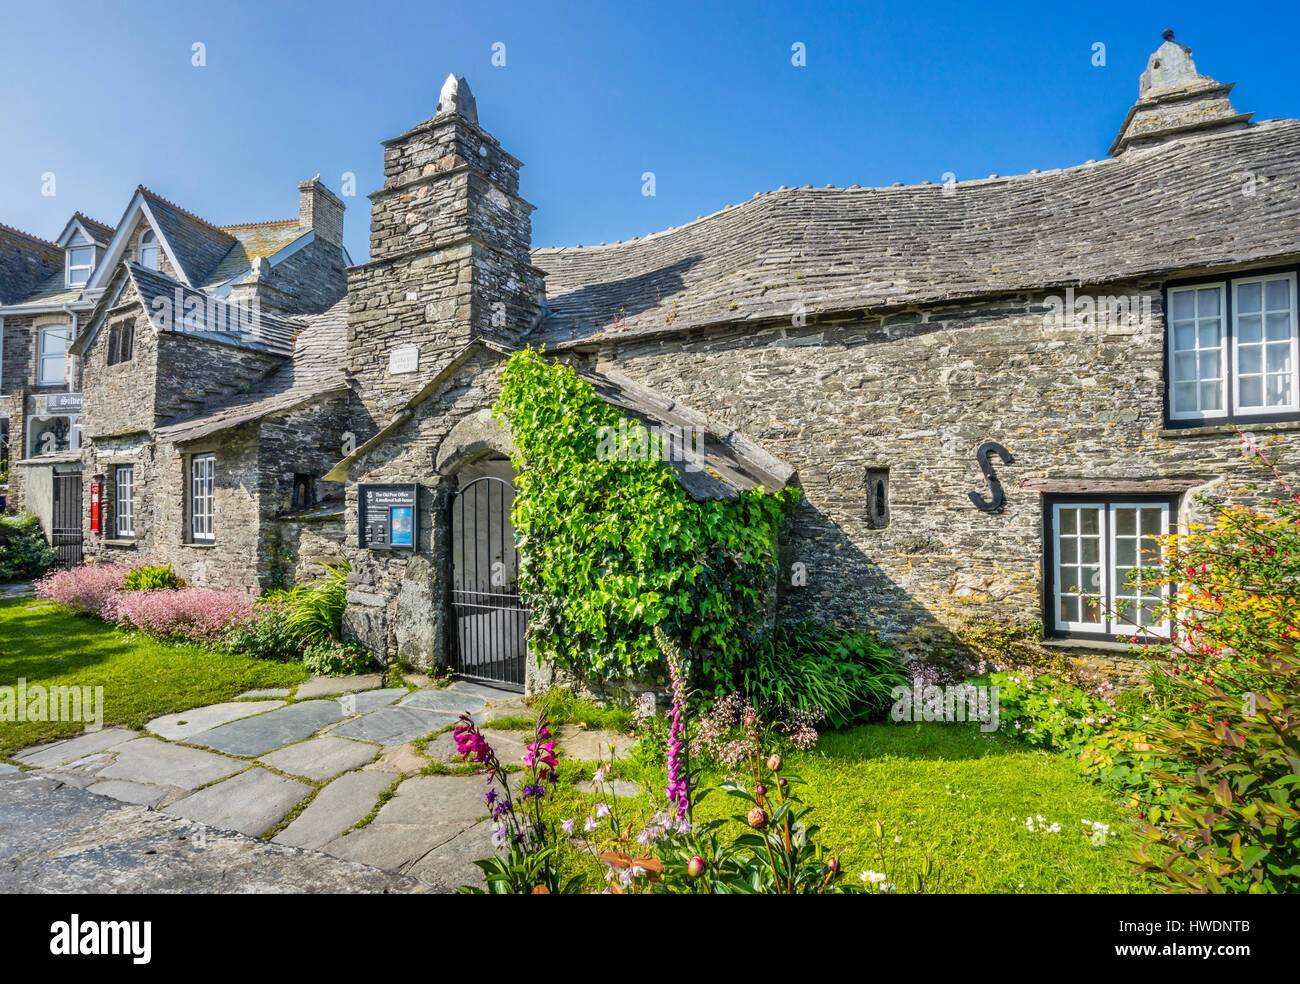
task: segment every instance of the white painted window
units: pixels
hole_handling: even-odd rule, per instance
[[[146,229],[142,234],[139,241],[138,258],[141,265],[153,270],[157,270],[159,266],[159,244],[155,232],[151,229]]]
[[[115,469],[115,494],[114,511],[116,536],[124,538],[134,537],[133,510],[134,488],[133,466],[120,466]]]
[[[1300,414],[1300,333],[1297,322],[1297,284],[1295,272],[1243,277],[1227,281],[1170,288],[1168,292],[1169,416],[1171,421],[1218,421]]]
[[[215,459],[212,454],[194,456],[191,460],[190,473],[190,527],[192,540],[200,542],[211,542],[214,538],[215,464]]]
[[[1225,414],[1226,410],[1226,335],[1225,284],[1217,284],[1173,289],[1169,291],[1169,321],[1172,389],[1171,394],[1171,417],[1178,420],[1197,419]]]
[[[1297,380],[1297,328],[1296,279],[1294,274],[1234,280],[1233,287],[1235,366],[1235,403],[1238,413],[1246,416],[1300,411],[1300,387]]]
[[[1167,637],[1169,624],[1157,610],[1168,595],[1168,585],[1159,581],[1159,545],[1154,538],[1169,533],[1171,506],[1167,501],[1083,502],[1068,501],[1052,503],[1049,547],[1050,629],[1057,633],[1078,633],[1125,637],[1137,634]]]
[[[71,239],[65,251],[65,282],[68,287],[86,285],[95,266],[95,248],[92,242],[79,230]]]
[[[63,324],[44,327],[38,331],[38,385],[61,385],[66,382],[67,362],[67,350],[70,339],[70,325]]]

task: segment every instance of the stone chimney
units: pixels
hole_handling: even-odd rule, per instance
[[[1165,42],[1150,56],[1147,68],[1140,77],[1138,101],[1130,110],[1109,152],[1110,156],[1118,156],[1131,149],[1142,149],[1160,145],[1190,134],[1245,128],[1254,113],[1237,113],[1228,98],[1234,83],[1224,84],[1197,72],[1190,48],[1175,41],[1173,30],[1165,30],[1162,36]]]
[[[358,395],[372,419],[391,414],[443,369],[448,361],[473,338],[509,343],[534,326],[542,308],[543,274],[530,263],[532,205],[518,196],[520,163],[480,126],[474,97],[465,78],[449,74],[442,87],[434,116],[384,144],[384,186],[371,195],[370,262],[349,272],[349,367]]]
[[[331,244],[341,247],[343,242],[343,216],[345,205],[321,181],[319,175],[301,183],[298,187],[300,199],[299,226],[305,229],[313,229],[319,238]]]

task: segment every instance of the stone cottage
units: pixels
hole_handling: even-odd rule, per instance
[[[1300,474],[1288,451],[1300,426],[1296,283],[1300,252],[1300,121],[1255,122],[1230,104],[1231,87],[1197,73],[1189,50],[1169,36],[1152,56],[1107,158],[1064,169],[940,185],[777,189],[675,229],[607,246],[533,249],[518,163],[482,126],[465,80],[448,78],[435,116],[385,144],[385,186],[372,195],[371,261],[349,272],[348,364],[358,445],[327,477],[347,484],[348,630],[375,650],[518,684],[524,673],[509,521],[511,439],[488,415],[508,353],[528,343],[569,361],[621,410],[650,422],[703,427],[716,479],[697,498],[796,482],[804,494],[782,537],[777,615],[865,627],[906,650],[952,640],[973,622],[1019,626],[1095,663],[1126,671],[1124,636],[1169,631],[1151,615],[1160,586],[1135,594],[1124,583],[1160,534],[1197,515],[1196,492],[1229,496],[1258,475],[1242,456],[1238,429],[1254,441],[1273,440],[1287,475]],[[399,544],[389,519],[414,514],[414,537]]]
[[[1300,477],[1291,452],[1300,423],[1296,280],[1300,267],[1300,120],[1255,121],[1231,105],[1231,87],[1198,73],[1189,50],[1168,34],[1141,75],[1138,95],[1105,159],[1025,175],[884,188],[779,188],[672,230],[600,247],[534,248],[516,160],[482,126],[467,82],[449,76],[432,117],[384,144],[384,186],[371,195],[370,259],[306,301],[258,261],[227,281],[212,243],[190,269],[150,267],[113,248],[72,354],[83,361],[82,466],[106,490],[119,467],[136,468],[155,491],[129,499],[150,550],[173,559],[198,582],[254,589],[335,548],[351,561],[345,630],[374,651],[520,687],[530,680],[510,511],[513,495],[510,435],[489,416],[509,354],[529,344],[569,363],[615,408],[642,421],[700,436],[674,471],[697,500],[798,484],[803,494],[782,535],[774,617],[831,621],[867,629],[905,650],[959,641],[969,624],[1016,626],[1094,662],[1129,672],[1122,637],[1169,631],[1150,614],[1162,586],[1133,594],[1125,576],[1152,552],[1151,538],[1197,516],[1196,493],[1233,497],[1258,474],[1241,453],[1241,437],[1271,445],[1287,477]],[[221,303],[260,300],[265,317],[256,330],[229,332],[201,320],[163,330],[149,317],[157,298],[202,294]],[[283,522],[308,483],[316,500],[339,496],[323,522]],[[332,204],[322,191],[298,223],[334,245]],[[104,533],[90,539],[100,556],[131,547]],[[111,240],[132,236],[130,210]],[[31,264],[58,262],[30,245]],[[124,408],[123,392],[151,394]]]

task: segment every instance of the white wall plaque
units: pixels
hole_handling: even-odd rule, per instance
[[[415,346],[406,346],[394,349],[390,353],[389,370],[390,374],[399,374],[415,372],[419,367],[419,349]]]

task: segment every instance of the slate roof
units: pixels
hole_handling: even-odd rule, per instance
[[[0,223],[0,305],[17,303],[56,274],[62,285],[64,261],[62,249],[55,244]]]
[[[530,340],[556,345],[570,340],[672,333],[700,326],[790,317],[801,303],[809,314],[868,308],[887,309],[1047,288],[1103,284],[1148,275],[1291,258],[1300,252],[1300,121],[1282,120],[1251,125],[1245,129],[1190,137],[1102,161],[1043,173],[959,183],[952,194],[939,185],[886,188],[787,189],[769,192],[684,226],[611,246],[534,249],[531,261],[545,272],[549,313]],[[1261,190],[1254,196],[1242,195],[1246,171],[1256,176]]]
[[[290,361],[260,381],[251,391],[214,406],[198,417],[161,428],[156,432],[159,439],[175,443],[196,439],[271,415],[336,392],[347,392],[346,370],[347,301],[342,300],[321,315],[300,317],[302,323]]]
[[[196,285],[203,283],[205,278],[231,250],[237,241],[236,237],[189,212],[140,185],[137,189],[144,197],[161,233],[171,248],[189,283]]]
[[[307,234],[309,230],[299,225],[297,218],[283,221],[247,224],[221,227],[223,231],[234,237],[236,241],[217,266],[207,273],[201,286],[209,289],[221,286],[239,277],[250,269],[254,258],[270,256]]]
[[[113,227],[92,218],[79,211],[74,214],[73,219],[80,221],[98,244],[106,246],[112,239],[115,231]]]

